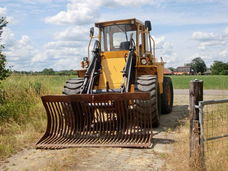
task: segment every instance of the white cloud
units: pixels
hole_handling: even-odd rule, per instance
[[[54,36],[54,38],[58,40],[75,41],[81,41],[88,40],[89,35],[89,31],[88,31],[89,29],[85,27],[81,27],[77,26],[76,27],[72,27],[68,28],[61,32],[56,33]]]
[[[73,24],[82,25],[87,24],[93,22],[97,17],[98,19],[98,14],[96,10],[98,6],[97,4],[98,0],[94,0],[92,5],[90,0],[70,0],[68,4],[67,3],[67,7],[66,11],[61,11],[57,14],[54,16],[48,17],[44,20],[48,23],[57,24]]]
[[[228,36],[228,28],[227,26],[224,30],[224,36]]]
[[[159,37],[154,37],[155,41],[156,52],[156,56],[159,60],[160,57],[162,57],[162,59],[166,62],[168,66],[173,65],[176,61],[177,63],[176,59],[177,61],[177,56],[175,52],[174,51],[172,43],[168,42],[165,37],[166,36],[161,36]]]
[[[20,39],[18,40],[17,41],[14,34],[10,29],[6,28],[5,28],[2,35],[2,41],[5,46],[5,48],[3,52],[6,55],[8,63],[9,66],[13,66],[13,69],[18,69],[20,70],[24,68],[28,68],[31,64],[31,58],[38,52],[32,45],[31,39],[26,35],[22,35]]]
[[[68,24],[85,25],[90,23],[94,23],[94,21],[98,20],[100,12],[97,11],[99,11],[101,7],[108,7],[129,6],[133,7],[131,6],[139,7],[139,6],[155,4],[160,3],[158,0],[129,0],[125,1],[121,0],[93,0],[91,3],[91,0],[69,0],[69,2],[65,11],[61,11],[55,15],[45,18],[45,22],[55,24],[61,25],[62,24]]]
[[[0,17],[2,17],[6,15],[6,10],[8,9],[4,8],[1,8],[0,6]]]
[[[228,50],[226,49],[222,51],[218,54],[221,56],[225,58],[228,58]]]
[[[206,50],[209,47],[213,47],[211,48],[215,47],[214,48],[219,46],[221,47],[227,44],[228,42],[228,40],[226,40],[226,33],[228,32],[227,28],[226,28],[223,33],[222,35],[222,33],[218,34],[216,34],[212,32],[208,33],[209,32],[194,32],[192,35],[192,37],[193,39],[198,41],[199,43],[199,44],[198,48],[202,50]]]
[[[200,32],[195,32],[192,34],[192,38],[199,41],[203,41],[214,40],[217,38],[215,34],[214,33]]]

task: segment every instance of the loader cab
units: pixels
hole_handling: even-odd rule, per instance
[[[124,51],[128,51],[130,47],[130,41],[131,37],[134,41],[134,44],[136,49],[136,53],[139,58],[145,57],[146,55],[150,54],[151,57],[155,57],[155,54],[154,41],[150,35],[150,32],[152,29],[150,21],[145,21],[145,23],[133,18],[134,19],[120,20],[111,21],[95,23],[95,26],[99,28],[99,40],[101,44],[101,51],[104,52]]]
[[[110,51],[120,51],[129,50],[130,46],[130,41],[131,37],[135,42],[136,40],[136,25],[130,24],[115,24],[113,25],[107,26],[100,28],[100,37],[101,47],[101,51],[105,52]]]

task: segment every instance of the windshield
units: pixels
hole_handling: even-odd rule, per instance
[[[136,39],[136,26],[134,25],[129,24],[125,25],[117,25],[107,26],[101,29],[101,45],[102,51],[115,51],[124,50],[128,50],[130,45],[130,38],[132,33],[133,35],[132,37],[135,41]]]

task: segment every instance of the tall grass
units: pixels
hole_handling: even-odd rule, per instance
[[[4,159],[17,150],[26,146],[32,142],[39,137],[44,130],[46,126],[46,118],[44,109],[40,99],[41,95],[52,94],[61,94],[64,82],[70,77],[68,76],[36,76],[16,75],[12,75],[0,84],[0,159]]]
[[[186,75],[182,75],[184,76],[171,76],[173,83],[175,89],[188,89],[189,87],[189,83],[190,81],[196,79],[205,81],[204,82],[204,89],[228,89],[228,76],[224,75],[196,75],[192,76]]]

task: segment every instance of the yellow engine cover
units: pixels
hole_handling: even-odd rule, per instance
[[[128,51],[113,51],[109,52],[104,52],[100,55],[102,55],[101,64],[102,68],[101,69],[99,82],[98,89],[106,89],[106,82],[110,83],[109,84],[109,88],[111,89],[115,89],[120,88],[121,85],[123,80],[123,75],[121,71],[123,71],[123,69],[126,63],[125,59],[126,55],[127,57]]]

